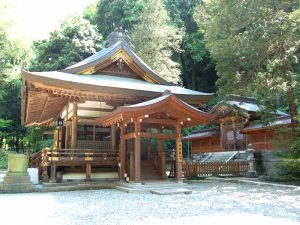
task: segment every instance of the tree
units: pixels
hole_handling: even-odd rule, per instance
[[[88,20],[84,19],[80,16],[75,16],[69,19],[68,19],[62,23],[60,30],[52,31],[48,40],[44,40],[38,41],[34,43],[34,49],[36,53],[36,57],[30,70],[40,71],[49,70],[57,70],[62,69],[73,64],[82,60],[93,54],[100,49],[102,40],[101,35],[98,34],[96,28],[90,24]]]
[[[198,9],[195,16],[199,26],[204,31],[208,49],[216,62],[216,68],[220,79],[218,80],[219,94],[222,95],[234,93],[243,95],[255,93],[258,96],[271,99],[284,91],[288,103],[289,109],[292,119],[292,128],[295,129],[297,125],[297,118],[296,95],[299,89],[299,48],[300,44],[299,31],[300,26],[299,19],[299,11],[296,0],[255,0],[251,1],[229,0],[210,0],[202,4]]]
[[[11,34],[11,28],[12,24],[8,16],[10,8],[8,4],[0,3],[0,79],[0,148],[3,148],[3,142],[9,143],[9,147],[18,151],[20,142],[24,134],[25,130],[20,123],[20,92],[21,82],[20,75],[21,69],[26,69],[28,66],[32,57],[32,53],[28,44],[24,40],[13,38],[8,34]]]
[[[181,46],[182,51],[181,51],[176,59],[181,65],[183,84],[189,88],[196,90],[199,90],[213,92],[215,91],[215,82],[217,78],[216,73],[214,69],[214,64],[205,45],[204,34],[199,30],[198,30],[196,22],[194,21],[193,16],[196,6],[200,4],[203,0],[164,0],[164,1],[172,22],[178,27],[184,31],[183,40]]]
[[[144,4],[144,0],[137,1],[135,0],[99,0],[97,6],[95,18],[95,22],[97,26],[99,31],[103,36],[105,38],[107,38],[109,34],[119,28],[121,28],[126,31],[131,32],[134,26],[138,21],[137,15],[140,13],[143,8]]]
[[[168,81],[176,84],[181,83],[180,74],[180,64],[172,60],[172,56],[174,52],[181,52],[180,46],[182,39],[182,34],[179,29],[171,25],[167,12],[161,0],[153,0],[155,1],[146,0],[142,10],[138,17],[139,22],[134,25],[134,29],[131,36],[134,45],[139,56],[152,68],[165,79]]]

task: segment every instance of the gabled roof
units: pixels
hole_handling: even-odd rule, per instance
[[[153,114],[160,113],[164,113],[171,119],[177,120],[184,119],[182,122],[182,126],[186,127],[193,126],[200,124],[208,124],[214,120],[214,116],[210,114],[197,109],[190,105],[184,102],[172,94],[166,94],[162,96],[149,101],[133,105],[120,107],[118,108],[110,114],[104,117],[96,120],[104,126],[110,126],[111,124],[115,124],[122,121],[131,120],[131,118],[135,118],[147,115],[149,116]]]
[[[252,100],[253,101],[242,101],[242,99],[238,101],[239,100],[235,100],[221,101],[214,106],[210,111],[210,113],[215,114],[217,114],[223,110],[228,109],[232,109],[237,108],[241,110],[242,114],[244,114],[244,116],[249,117],[252,115],[254,115],[258,112],[262,110],[261,106],[256,103],[257,102],[252,99],[254,98],[248,98]],[[277,111],[272,114],[274,114],[280,116],[287,116],[289,115],[285,113],[278,110]]]
[[[106,61],[110,59],[119,52],[129,56],[127,60],[125,56],[125,63],[130,64],[132,60],[144,73],[145,79],[152,81],[154,83],[162,84],[167,85],[171,84],[162,78],[154,71],[139,57],[135,53],[130,45],[124,41],[119,41],[109,47],[105,48],[91,56],[85,59],[84,60],[62,70],[62,72],[75,74],[79,73],[83,73],[85,71],[100,65]]]

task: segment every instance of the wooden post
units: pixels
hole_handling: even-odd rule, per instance
[[[161,175],[163,180],[167,179],[166,178],[166,163],[165,154],[166,153],[162,152],[161,159],[162,163],[161,161],[162,165],[161,163]]]
[[[93,147],[95,148],[96,134],[96,126],[94,123],[93,128]]]
[[[119,163],[120,168],[120,172],[119,176],[122,181],[124,179],[125,167],[125,157],[126,147],[124,138],[125,130],[124,124],[122,123],[120,127],[120,140],[119,149],[119,153],[120,165]]]
[[[181,182],[182,180],[182,148],[181,131],[181,127],[180,122],[177,122],[176,127],[176,132],[177,136],[176,141],[176,180],[177,182]]]
[[[59,134],[58,131],[57,127],[54,131],[53,146],[54,149],[57,149],[58,147],[58,141],[59,137],[58,136]]]
[[[51,177],[50,175],[51,179],[50,177],[50,182],[56,182],[56,164],[57,163],[53,162],[51,164]]]
[[[136,182],[140,182],[141,180],[141,140],[140,131],[141,125],[140,127],[140,122],[141,121],[137,120],[134,122],[135,128],[135,139],[134,156],[135,161],[134,166],[134,181]]]
[[[77,115],[78,103],[76,102],[73,103],[73,107],[72,124],[72,130],[71,134],[72,132],[71,143],[71,148],[74,149],[76,148],[77,142]]]
[[[135,176],[134,177],[135,172],[134,170],[135,164],[134,166],[135,161],[134,158],[134,154],[132,150],[130,153],[130,169],[129,167],[130,171],[129,170],[130,177],[130,181],[133,181]]]
[[[147,147],[147,159],[150,160],[151,158],[151,138],[147,138],[147,143],[146,141]]]
[[[69,122],[66,122],[66,126],[65,141],[65,148],[68,149],[69,147],[69,141],[70,131],[70,127],[68,123]]]
[[[158,156],[162,157],[161,156],[163,151],[163,140],[159,138],[157,138],[158,150]],[[162,129],[157,129],[158,133],[158,137],[161,133],[162,135]]]
[[[112,150],[115,150],[116,148],[116,127],[115,125],[111,125],[110,133],[111,141],[111,146]]]
[[[92,163],[88,162],[86,164],[86,179],[84,180],[89,181],[91,180],[91,164]]]

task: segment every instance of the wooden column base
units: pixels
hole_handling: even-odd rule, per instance
[[[56,163],[52,163],[51,166],[51,172],[50,181],[49,182],[55,183],[56,181]]]
[[[91,163],[86,163],[86,179],[84,180],[89,181],[91,180]]]

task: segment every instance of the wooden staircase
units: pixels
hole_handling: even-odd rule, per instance
[[[156,180],[162,180],[162,177],[158,167],[154,165],[154,163],[152,161],[148,160],[141,160],[141,179],[142,181],[149,180],[147,181],[151,180],[155,181]]]

